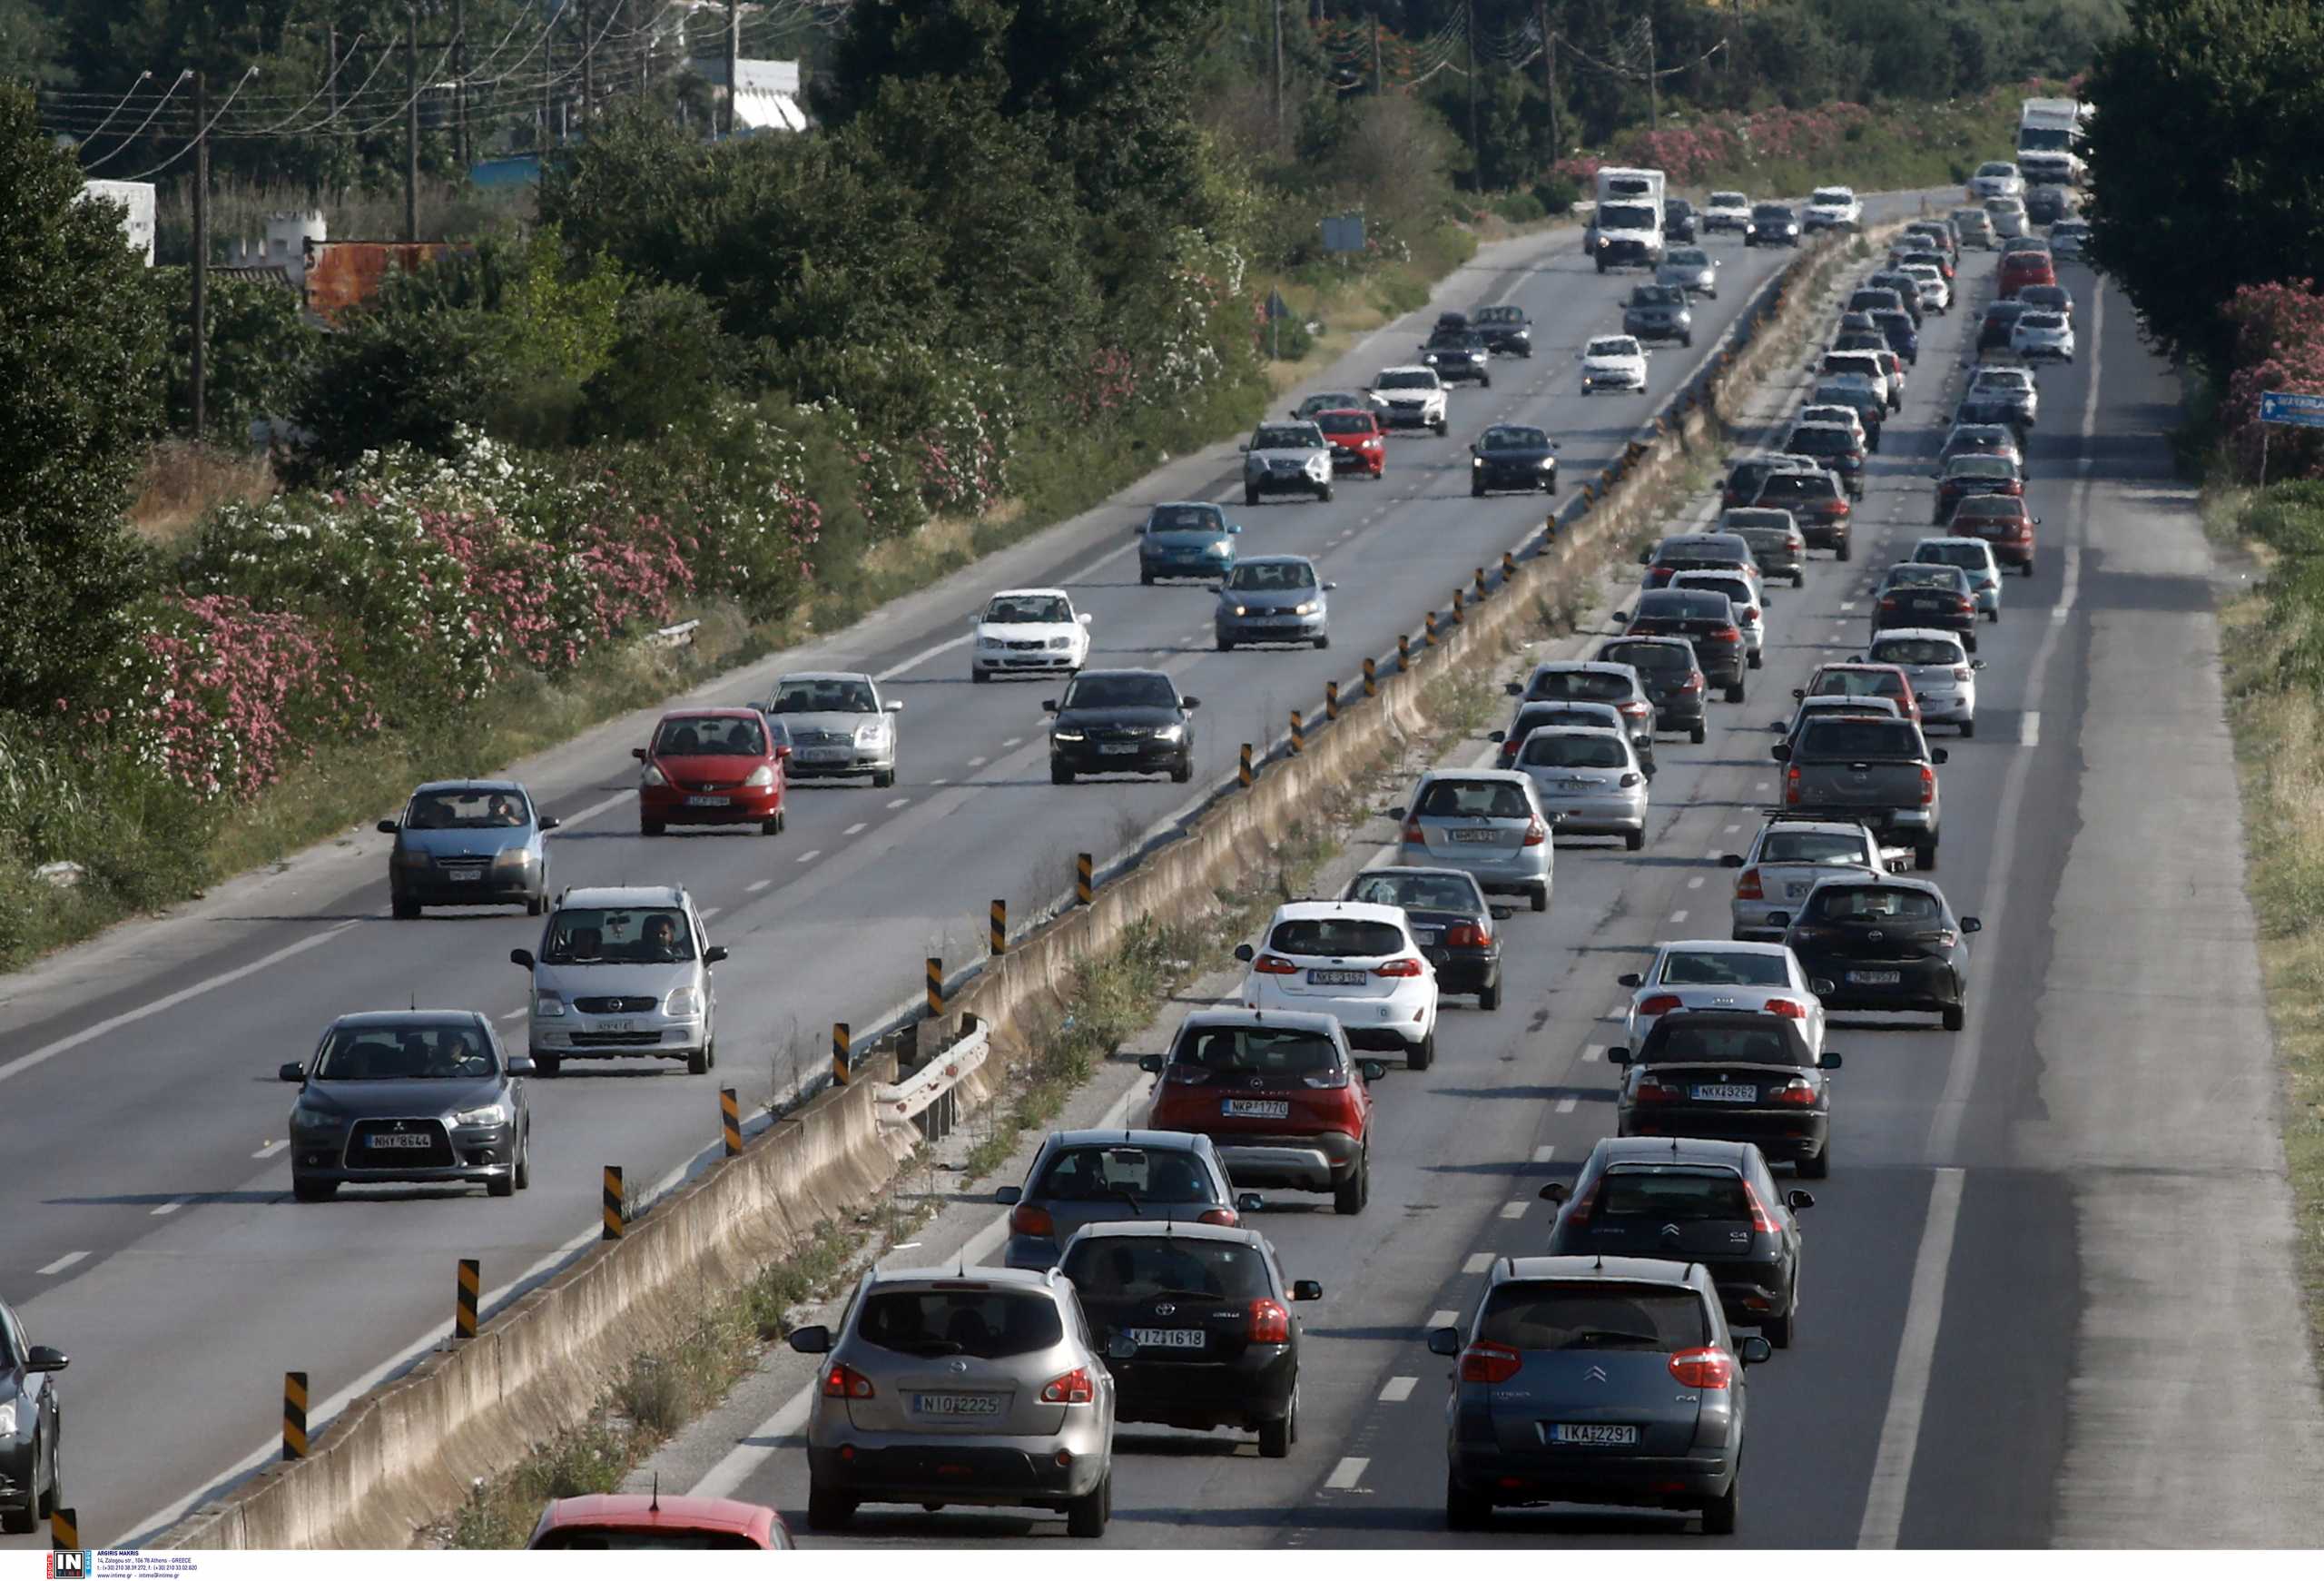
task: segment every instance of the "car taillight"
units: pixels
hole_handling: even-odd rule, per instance
[[[1247,1342],[1256,1344],[1284,1344],[1289,1342],[1289,1316],[1285,1308],[1272,1299],[1259,1298],[1250,1301],[1247,1310],[1248,1325]]]
[[[1374,970],[1376,976],[1393,978],[1417,977],[1423,974],[1423,962],[1417,957],[1400,957],[1384,962]]]
[[[1678,1102],[1682,1095],[1679,1088],[1650,1076],[1641,1078],[1632,1094],[1634,1103],[1658,1103]]]
[[[1739,619],[1743,625],[1751,625],[1758,623],[1759,616],[1757,609],[1748,607],[1740,612]]]
[[[1683,999],[1674,994],[1662,993],[1650,996],[1638,1005],[1636,1013],[1644,1016],[1661,1016],[1683,1008]]]
[[[1748,1201],[1751,1212],[1754,1231],[1759,1233],[1778,1233],[1779,1228],[1754,1187],[1746,1180],[1745,1188]]]
[[[1699,671],[1690,675],[1679,689],[1683,692],[1694,692],[1702,690],[1705,685],[1705,678]]]
[[[1829,501],[1827,505],[1827,514],[1837,517],[1846,517],[1852,513],[1852,508],[1845,499]]]
[[[1220,1207],[1206,1210],[1198,1216],[1197,1222],[1209,1225],[1232,1228],[1239,1226],[1239,1218],[1236,1210],[1230,1208]]]
[[[1648,586],[1652,587],[1659,587],[1668,582],[1673,575],[1672,569],[1667,567],[1657,566],[1649,568]]]
[[[1957,681],[1969,681],[1972,677],[1972,671],[1965,667],[1955,667],[1952,672],[1953,677]]]
[[[1011,1213],[1009,1222],[1011,1233],[1029,1237],[1048,1237],[1054,1233],[1054,1220],[1047,1210],[1035,1205],[1019,1203]]]
[[[1507,1381],[1522,1368],[1522,1357],[1513,1349],[1491,1342],[1479,1341],[1465,1349],[1460,1359],[1461,1381],[1496,1384]]]
[[[1817,1095],[1814,1087],[1805,1077],[1794,1077],[1773,1095],[1774,1102],[1782,1104],[1802,1106],[1813,1106]],[[1755,1214],[1758,1211],[1755,1203]]]
[[[1448,948],[1483,948],[1489,946],[1492,937],[1486,928],[1477,924],[1462,923],[1452,925],[1443,934],[1442,942]]]
[[[1716,1348],[1703,1348],[1673,1354],[1669,1364],[1670,1372],[1684,1387],[1705,1390],[1727,1389],[1733,1383],[1734,1363],[1725,1352]]]
[[[1302,969],[1292,961],[1274,954],[1261,954],[1252,963],[1252,971],[1260,974],[1281,975],[1295,974]]]
[[[1536,815],[1531,819],[1522,841],[1523,845],[1530,847],[1541,845],[1549,838],[1548,826]]]
[[[1882,598],[1879,607],[1884,610],[1893,610],[1897,608],[1898,600],[1893,596]]]
[[[1619,705],[1618,710],[1623,716],[1633,719],[1645,717],[1651,713],[1651,705],[1644,700],[1634,699]]]
[[[1925,806],[1934,804],[1936,794],[1936,775],[1932,767],[1924,766],[1920,768],[1921,785],[1920,805]]]
[[[1803,537],[1795,534],[1788,540],[1787,547],[1791,552],[1797,554],[1804,554],[1807,547]]]
[[[1512,736],[1503,741],[1501,749],[1501,756],[1507,759],[1514,759],[1522,744],[1522,738]]]
[[[1761,900],[1765,898],[1761,876],[1758,869],[1755,866],[1745,868],[1738,878],[1734,898],[1744,900]]]
[[[1416,821],[1408,821],[1403,827],[1403,843],[1409,845],[1425,845],[1425,838],[1421,827]]]
[[[1790,1019],[1806,1019],[1806,1007],[1797,1001],[1780,998],[1766,1001],[1762,1007],[1763,1013]]]
[[[1050,1380],[1041,1388],[1039,1398],[1044,1403],[1068,1405],[1094,1403],[1095,1395],[1094,1383],[1088,1370],[1078,1368]]]
[[[1955,598],[1955,612],[1959,614],[1974,614],[1974,600],[1971,597],[1956,595]]]
[[[1742,634],[1738,628],[1731,626],[1709,633],[1710,640],[1720,643],[1739,643],[1742,639]]]
[[[1797,805],[1801,799],[1801,776],[1799,768],[1795,765],[1787,768],[1786,776],[1786,805]]]
[[[876,1391],[870,1378],[855,1369],[843,1364],[833,1363],[826,1371],[822,1382],[822,1394],[826,1398],[857,1399],[867,1399],[874,1397]]]

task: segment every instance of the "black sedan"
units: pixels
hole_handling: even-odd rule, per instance
[[[484,1184],[491,1196],[508,1197],[529,1184],[529,1112],[522,1077],[533,1073],[530,1058],[507,1055],[490,1020],[472,1011],[358,1013],[340,1017],[328,1030],[310,1062],[281,1065],[279,1078],[302,1089],[288,1120],[293,1191],[299,1201],[328,1201],[340,1185],[387,1182]]]
[[[1482,336],[1466,330],[1439,329],[1420,349],[1419,362],[1433,370],[1446,384],[1462,381],[1474,382],[1482,388],[1491,388],[1490,349]]]
[[[1958,1032],[1965,1025],[1966,976],[1970,957],[1966,936],[1982,929],[1978,917],[1956,916],[1935,883],[1901,876],[1856,878],[1835,876],[1817,885],[1796,918],[1771,913],[1769,921],[1786,925],[1785,940],[1811,977],[1829,981],[1831,988],[1817,990],[1827,1010],[1938,1013],[1947,1032]]]
[[[1660,1015],[1638,1050],[1609,1049],[1609,1062],[1627,1070],[1617,1100],[1618,1135],[1660,1138],[1692,1137],[1751,1142],[1771,1157],[1796,1162],[1802,1175],[1819,1179],[1828,1171],[1829,1093],[1824,1072],[1839,1067],[1839,1054],[1814,1050],[1804,1034],[1803,1018],[1759,1011],[1704,1010]]]
[[[1700,745],[1706,740],[1708,681],[1691,643],[1679,637],[1624,637],[1606,641],[1593,657],[1598,662],[1628,665],[1635,670],[1655,710],[1657,730],[1687,732],[1692,744]]]
[[[29,1535],[61,1505],[61,1407],[54,1376],[66,1369],[69,1358],[53,1347],[24,1343],[25,1326],[17,1314],[0,1302],[0,1534]]]
[[[1262,1457],[1284,1458],[1298,1437],[1297,1399],[1302,1325],[1290,1305],[1322,1299],[1322,1286],[1314,1280],[1285,1281],[1272,1246],[1254,1230],[1197,1222],[1118,1220],[1089,1225],[1072,1236],[1060,1260],[1089,1326],[1106,1353],[1116,1388],[1115,1419],[1205,1431],[1224,1426],[1256,1431]]]
[[[1535,491],[1554,495],[1558,486],[1558,442],[1539,428],[1517,425],[1491,426],[1470,449],[1472,456],[1471,496],[1480,498],[1496,489]]]
[[[1728,703],[1744,702],[1748,658],[1747,645],[1732,605],[1724,594],[1702,590],[1665,588],[1640,592],[1631,609],[1616,612],[1629,636],[1680,636],[1692,645],[1698,663],[1709,686],[1722,687]]]
[[[1976,627],[1978,618],[1974,590],[1963,568],[1955,565],[1914,561],[1892,565],[1874,592],[1873,633],[1897,627],[1945,629],[1960,635],[1967,649],[1974,654],[1977,647]]]
[[[1193,710],[1200,706],[1197,698],[1180,697],[1169,675],[1151,670],[1084,670],[1074,678],[1062,699],[1045,699],[1042,708],[1055,716],[1050,732],[1050,767],[1053,785],[1072,785],[1078,775],[1167,773],[1176,784],[1191,780],[1194,752]]]
[[[1528,358],[1531,356],[1531,323],[1523,308],[1513,304],[1499,304],[1477,309],[1470,317],[1469,327],[1484,340],[1490,350],[1496,353]]]
[[[1644,1255],[1702,1262],[1710,1270],[1729,1321],[1758,1327],[1776,1349],[1789,1348],[1794,1333],[1802,1242],[1794,1212],[1814,1205],[1813,1195],[1803,1190],[1778,1191],[1764,1154],[1749,1141],[1609,1138],[1599,1141],[1572,1187],[1558,1181],[1541,1189],[1542,1199],[1563,1205],[1546,1250],[1552,1255]]]
[[[1801,232],[1797,213],[1788,205],[1770,203],[1754,205],[1745,231],[1746,246],[1779,245],[1796,248],[1800,245]]]
[[[1365,870],[1353,877],[1341,898],[1402,907],[1416,943],[1435,968],[1440,993],[1476,995],[1482,1010],[1497,1011],[1502,1001],[1501,942],[1495,923],[1513,915],[1513,907],[1490,904],[1472,874],[1459,869],[1397,867]]]

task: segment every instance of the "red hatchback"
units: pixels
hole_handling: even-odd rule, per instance
[[[1313,419],[1322,430],[1331,448],[1334,475],[1352,474],[1378,479],[1383,476],[1384,465],[1384,443],[1379,421],[1373,412],[1352,410],[1330,410],[1315,413]]]
[[[1916,724],[1922,722],[1919,707],[1908,676],[1899,666],[1853,662],[1823,664],[1811,676],[1807,686],[1794,693],[1796,698],[1834,696],[1880,697],[1895,703],[1905,718]]]
[[[1359,1213],[1369,1196],[1369,1131],[1374,1109],[1367,1082],[1384,1074],[1384,1063],[1354,1059],[1334,1017],[1313,1013],[1221,1009],[1196,1013],[1182,1023],[1169,1055],[1141,1056],[1140,1069],[1159,1075],[1146,1123],[1148,1128],[1207,1135],[1236,1186],[1274,1185],[1333,1194],[1338,1213]]]
[[[1990,546],[1997,562],[2019,568],[2023,575],[2033,576],[2036,553],[2035,529],[2040,519],[2032,516],[2023,497],[1982,494],[1964,499],[1955,510],[1948,529],[1954,536],[1980,538]]]
[[[793,751],[786,736],[770,727],[769,720],[755,708],[734,707],[684,710],[665,715],[657,725],[651,746],[632,749],[645,766],[639,786],[639,827],[642,835],[659,836],[670,824],[756,825],[769,836],[783,832],[787,790],[786,763]]]
[[[588,1495],[555,1500],[545,1510],[527,1546],[536,1549],[617,1550],[644,1549],[733,1550],[791,1549],[796,1546],[782,1517],[771,1507],[728,1499],[675,1496],[665,1498],[656,1495]]]
[[[2000,271],[1998,287],[2000,296],[2004,299],[2014,298],[2025,287],[2038,285],[2055,285],[2057,282],[2052,260],[2047,253],[2027,251],[2010,254],[2004,259]]]

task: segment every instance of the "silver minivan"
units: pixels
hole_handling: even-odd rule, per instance
[[[868,1270],[857,1285],[836,1330],[815,1325],[792,1330],[793,1350],[822,1358],[820,1384],[810,1404],[805,1435],[809,1464],[808,1525],[818,1533],[842,1528],[862,1503],[1027,1507],[1063,1512],[1072,1537],[1102,1538],[1110,1515],[1116,1402],[1114,1380],[1088,1329],[1071,1281],[1059,1272],[983,1268]]]
[[[1400,865],[1443,866],[1467,871],[1489,892],[1525,892],[1535,912],[1547,911],[1553,885],[1552,819],[1542,805],[1529,776],[1517,770],[1434,770],[1422,776],[1409,806],[1391,807],[1389,815],[1403,822],[1399,849]]]
[[[560,894],[546,924],[538,950],[513,949],[509,958],[530,973],[529,1051],[538,1077],[556,1078],[566,1060],[645,1058],[684,1062],[690,1074],[706,1073],[715,1062],[715,997],[711,967],[726,958],[726,949],[707,942],[701,918],[685,889],[676,886],[571,888]]]

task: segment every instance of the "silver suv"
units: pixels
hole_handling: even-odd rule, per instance
[[[825,1358],[806,1428],[810,1477],[807,1524],[819,1533],[837,1530],[866,1502],[1036,1507],[1062,1512],[1075,1538],[1101,1538],[1110,1517],[1116,1385],[1086,1326],[1073,1283],[1060,1273],[980,1268],[970,1276],[956,1269],[869,1270],[857,1285],[836,1332],[822,1325],[793,1329],[788,1339],[797,1352]]]
[[[700,915],[684,887],[570,888],[560,894],[543,931],[539,952],[512,949],[510,960],[530,972],[529,1049],[538,1076],[555,1078],[566,1059],[638,1058],[684,1060],[690,1073],[704,1074],[715,1063],[715,996],[711,966],[727,958],[725,947],[708,944]]]

